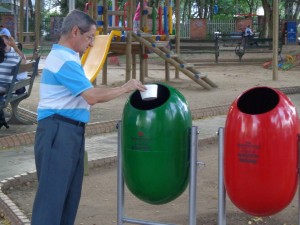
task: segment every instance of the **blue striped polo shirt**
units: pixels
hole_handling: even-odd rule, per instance
[[[6,92],[6,90],[11,82],[12,82],[13,76],[12,71],[13,67],[17,65],[20,61],[21,59],[19,55],[15,51],[11,46],[9,51],[5,53],[5,57],[3,62],[1,63],[0,64],[0,92],[2,93]]]
[[[40,100],[37,111],[38,113],[38,121],[54,114],[58,114],[82,122],[88,122],[90,118],[90,106],[80,94],[86,90],[93,87],[90,81],[86,77],[80,61],[78,53],[69,48],[56,44],[54,44],[51,51],[46,59],[45,66],[43,70],[40,85]]]

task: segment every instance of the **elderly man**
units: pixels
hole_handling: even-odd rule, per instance
[[[80,199],[83,176],[84,150],[84,138],[85,124],[89,121],[90,115],[90,106],[95,104],[112,100],[126,93],[136,90],[144,91],[146,88],[140,81],[133,79],[129,81],[122,86],[113,88],[95,88],[86,77],[83,69],[81,65],[79,56],[85,52],[87,48],[93,46],[96,30],[96,24],[94,20],[86,14],[78,10],[73,10],[65,18],[62,25],[61,36],[59,42],[54,45],[46,60],[40,83],[40,101],[38,107],[38,123],[35,140],[35,158],[38,180],[39,184],[34,203],[32,214],[32,225],[73,225],[75,220]]]

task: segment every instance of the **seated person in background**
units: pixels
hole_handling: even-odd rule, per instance
[[[248,44],[253,45],[253,44],[257,46],[258,46],[258,44],[256,40],[255,42],[254,35],[254,34],[251,29],[250,25],[248,25],[245,30],[245,34],[244,35],[252,41]]]
[[[21,58],[26,62],[26,58],[24,54],[19,50],[15,43],[14,39],[5,35],[0,35],[0,88],[0,94],[4,95],[7,90],[8,85],[11,83],[12,79],[12,68],[17,64],[20,62]],[[25,74],[21,73],[23,74],[18,74],[17,80],[25,79],[27,77],[27,73]],[[21,94],[25,92],[25,88],[22,88],[22,90],[20,89],[16,91],[16,94]],[[22,57],[19,56],[22,55]]]
[[[251,29],[250,25],[248,25],[245,30],[245,36],[253,36],[253,33]]]

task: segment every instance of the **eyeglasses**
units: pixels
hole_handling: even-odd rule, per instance
[[[78,27],[78,29],[79,29],[81,34],[87,38],[89,42],[94,42],[95,38],[95,36],[93,35],[88,35],[86,30],[85,32],[82,28]]]
[[[94,42],[95,38],[94,36],[90,35],[86,35],[85,37],[87,38],[89,42]],[[84,34],[83,33],[83,35],[84,35]]]

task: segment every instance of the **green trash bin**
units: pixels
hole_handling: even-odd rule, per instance
[[[123,111],[122,126],[122,150],[123,172],[124,180],[128,188],[136,197],[145,202],[152,204],[164,204],[173,200],[182,194],[187,187],[189,176],[189,167],[190,129],[192,126],[192,120],[189,107],[183,95],[174,88],[163,84],[158,84],[158,95],[156,99],[143,101],[139,91],[134,92],[129,98],[126,103]]]

